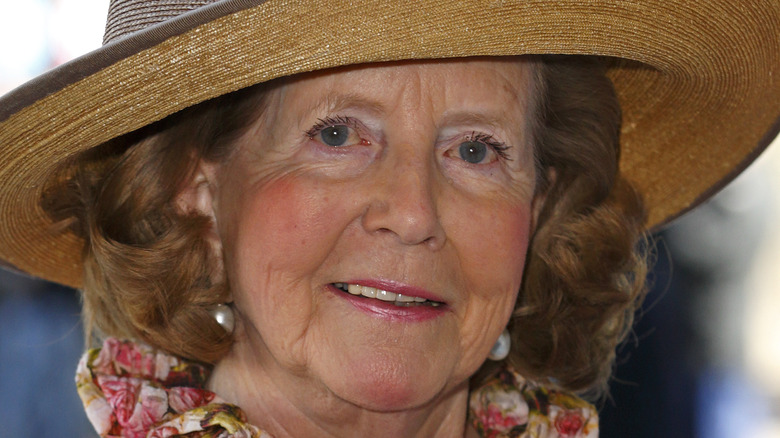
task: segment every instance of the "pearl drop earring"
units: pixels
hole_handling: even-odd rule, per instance
[[[232,309],[229,305],[225,304],[218,304],[210,310],[210,314],[223,329],[230,334],[232,334],[235,327],[235,318],[234,313]]]
[[[490,352],[488,358],[494,361],[499,361],[504,359],[508,356],[511,346],[511,338],[509,333],[507,329],[504,329],[502,333],[499,336],[496,342]]]

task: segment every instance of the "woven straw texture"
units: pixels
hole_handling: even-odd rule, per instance
[[[393,0],[334,2],[322,0],[218,1],[202,7],[208,1],[125,1],[115,1],[111,8],[112,22],[106,34],[109,45],[2,98],[0,109],[0,259],[28,273],[72,286],[81,285],[81,242],[71,234],[51,234],[50,222],[38,204],[43,186],[57,164],[82,151],[209,98],[280,76],[343,65],[387,60],[540,53],[592,54],[619,58],[610,71],[624,111],[620,170],[643,191],[650,210],[649,227],[660,225],[700,202],[744,169],[778,132],[780,113],[780,3],[776,0],[582,0],[578,1],[502,0],[465,2],[422,0],[412,3]],[[162,21],[186,11],[191,11],[162,23],[148,7],[157,7]],[[154,23],[158,25],[130,34]]]
[[[102,43],[106,44],[135,32],[171,19],[190,11],[214,2],[216,0],[194,0],[190,1],[178,0],[112,0],[110,4],[107,19],[106,29]]]

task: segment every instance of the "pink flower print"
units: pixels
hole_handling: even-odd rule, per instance
[[[146,438],[169,438],[180,434],[181,431],[173,427],[168,426],[166,427],[159,427],[154,429],[150,431]]]
[[[113,375],[129,375],[149,377],[153,372],[155,367],[155,357],[147,347],[113,338],[109,338],[104,341],[103,346],[91,366],[94,372],[98,374]]]
[[[214,394],[208,391],[195,388],[183,387],[173,387],[168,392],[168,398],[170,406],[176,413],[182,413],[195,408],[206,405],[214,399]]]
[[[160,422],[168,411],[168,402],[166,393],[164,389],[145,384],[141,388],[135,408],[131,416],[125,424],[120,423],[124,428],[122,436],[128,438],[144,438],[151,427]]]
[[[105,375],[115,375],[116,371],[114,365],[114,358],[119,347],[120,342],[113,338],[109,338],[104,341],[103,346],[99,351],[99,353],[90,365],[90,367],[94,373]]]
[[[528,420],[527,416],[517,416],[516,413],[503,411],[499,406],[490,403],[488,406],[474,411],[474,415],[478,419],[485,434],[485,438],[497,438],[502,436],[514,427],[525,424]]]
[[[503,413],[496,405],[489,405],[486,412],[484,412],[482,417],[481,417],[486,428],[501,431],[506,431],[518,425],[523,424],[518,417],[515,416],[510,413]]]
[[[162,382],[166,380],[170,376],[171,369],[179,365],[179,360],[174,357],[161,352],[157,352],[154,359],[154,369],[155,373],[154,378]]]
[[[125,426],[133,414],[136,402],[137,386],[128,379],[124,379],[111,376],[98,376],[98,383],[104,394],[108,403],[112,408],[117,421],[120,425]]]
[[[153,375],[155,362],[154,357],[150,352],[144,351],[135,344],[128,342],[122,342],[119,346],[114,359],[117,367],[121,370],[134,375],[141,375],[147,377]]]
[[[554,426],[556,430],[562,438],[576,438],[582,430],[585,423],[585,419],[579,410],[561,410],[555,418],[554,422]]]
[[[122,437],[129,438],[143,438],[150,426],[161,421],[168,410],[168,402],[167,395],[164,389],[156,387],[135,378],[123,378],[111,376],[99,376],[97,382],[104,394],[108,405],[112,408],[115,422],[120,428]]]

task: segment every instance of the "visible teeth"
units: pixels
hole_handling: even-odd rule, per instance
[[[375,294],[376,298],[383,301],[387,301],[391,302],[396,300],[398,294],[391,292],[377,289]],[[365,285],[364,287],[364,291],[366,289]]]
[[[377,294],[377,289],[372,287],[361,286],[357,286],[359,287],[363,296],[371,298],[376,298]],[[352,285],[349,286],[352,287]]]
[[[374,298],[388,302],[393,302],[399,306],[408,306],[422,304],[437,307],[443,303],[428,300],[424,298],[405,295],[379,289],[372,287],[355,284],[341,283],[334,283],[334,286],[353,295],[361,295],[368,298]]]

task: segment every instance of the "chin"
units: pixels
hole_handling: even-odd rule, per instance
[[[395,412],[413,409],[423,406],[440,397],[449,382],[447,368],[419,361],[400,361],[376,360],[374,361],[363,361],[360,366],[355,366],[345,373],[332,385],[328,385],[332,392],[338,397],[357,406],[376,412]]]
[[[379,379],[354,379],[351,383],[345,394],[339,396],[352,404],[371,411],[380,412],[396,412],[415,409],[427,404],[436,398],[442,388],[425,388],[426,385],[421,385],[407,381],[391,381]]]

